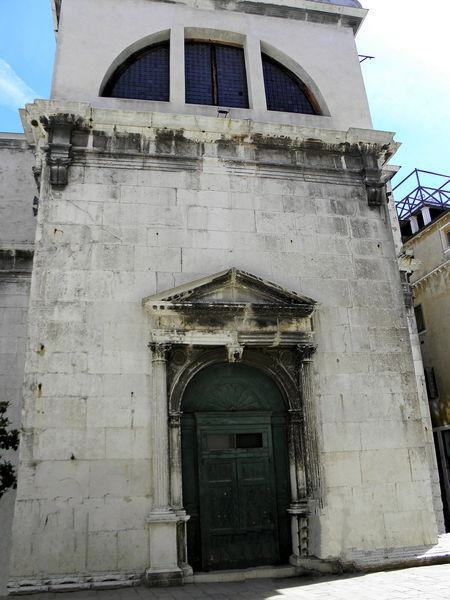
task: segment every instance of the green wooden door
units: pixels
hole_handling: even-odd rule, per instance
[[[188,524],[188,560],[195,570],[238,568],[287,562],[291,547],[288,509],[290,494],[285,409],[280,393],[272,380],[257,370],[244,365],[216,365],[203,370],[188,388],[183,401],[182,438],[183,492],[184,506],[190,517]]]
[[[271,432],[271,415],[262,413],[220,414],[196,414],[199,471],[202,556],[202,569],[247,567],[278,562],[279,557],[278,546],[277,515]]]

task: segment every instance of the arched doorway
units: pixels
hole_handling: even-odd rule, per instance
[[[182,400],[182,463],[184,508],[190,517],[187,527],[188,560],[195,570],[238,568],[288,562],[291,549],[289,508],[291,497],[290,489],[286,407],[282,394],[273,380],[259,369],[240,363],[220,363],[204,368],[188,384]]]

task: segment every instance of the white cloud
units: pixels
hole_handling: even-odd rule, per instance
[[[24,106],[27,103],[34,100],[37,96],[36,92],[25,83],[15,72],[7,62],[0,58],[0,104],[14,110]]]

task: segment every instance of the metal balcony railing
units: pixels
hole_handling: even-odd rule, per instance
[[[396,201],[397,212],[400,220],[405,220],[420,209],[425,206],[441,209],[446,209],[450,208],[450,175],[436,173],[419,169],[415,169],[399,183],[393,188],[393,192],[401,188],[405,191],[409,185],[415,185],[414,189],[401,199]]]

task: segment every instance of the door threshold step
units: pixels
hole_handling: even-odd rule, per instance
[[[185,583],[203,583],[226,582],[241,582],[248,579],[271,578],[284,578],[293,577],[299,575],[301,570],[294,566],[290,565],[281,565],[279,566],[268,566],[254,567],[243,569],[225,570],[221,570],[205,572],[198,572],[185,578]]]

